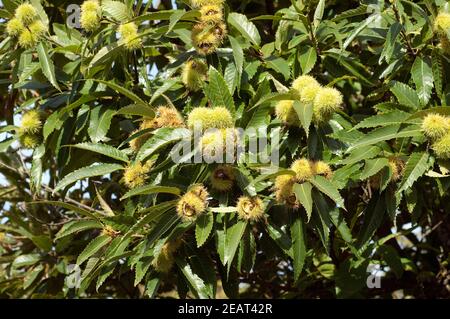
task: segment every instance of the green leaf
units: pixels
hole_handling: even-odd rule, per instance
[[[342,47],[342,50],[346,50],[346,49],[361,32],[370,24],[378,18],[378,15],[370,15],[369,17],[362,22],[360,24],[357,28],[355,28],[348,38],[347,38]]]
[[[402,276],[404,271],[400,256],[394,247],[388,245],[384,245],[380,247],[379,246],[378,251],[391,270],[393,271],[397,279],[400,279]]]
[[[304,208],[307,214],[308,219],[308,223],[311,217],[313,203],[311,193],[312,189],[312,185],[310,183],[306,182],[307,183],[297,184],[293,185],[293,190],[295,194],[297,199],[301,204]]]
[[[442,107],[434,107],[421,111],[415,113],[407,120],[410,120],[420,118],[422,119],[426,117],[427,115],[432,114],[439,114],[445,116],[450,116],[450,107],[446,106]]]
[[[238,221],[237,223],[226,230],[225,248],[224,263],[230,266],[233,260],[235,255],[241,239],[247,226],[247,221]]]
[[[147,103],[135,94],[132,92],[126,89],[122,86],[108,81],[96,79],[89,79],[89,80],[98,82],[103,84],[125,96],[136,103],[137,104],[148,105],[148,103]]]
[[[229,36],[230,43],[232,48],[237,72],[238,74],[237,87],[240,88],[241,84],[240,86],[243,70],[244,60],[244,53],[242,48],[238,41],[233,37]]]
[[[61,90],[55,76],[55,70],[53,62],[48,54],[49,50],[45,43],[41,41],[37,46],[37,51],[41,68],[43,73],[54,87],[60,91],[62,91]]]
[[[418,109],[421,104],[420,101],[418,94],[409,86],[403,83],[399,82],[395,82],[393,86],[391,88],[392,93],[395,95],[399,103],[403,105],[411,107],[413,109]]]
[[[152,276],[150,280],[148,280],[146,284],[146,288],[145,292],[148,297],[148,298],[153,299],[156,294],[161,282],[161,278],[158,276]]]
[[[421,128],[417,125],[404,125],[406,126],[398,125],[391,125],[379,128],[374,130],[360,138],[350,147],[348,148],[347,152],[350,152],[356,149],[361,148],[379,143],[379,142],[386,141],[398,138],[407,137],[417,137],[423,135]]]
[[[282,251],[288,256],[292,258],[293,258],[292,241],[288,234],[286,233],[285,229],[273,223],[268,223],[266,226],[268,234]]]
[[[292,241],[293,255],[294,279],[296,281],[298,280],[303,269],[305,263],[306,255],[306,245],[305,230],[305,226],[299,212],[298,211],[292,212],[293,216],[291,222],[290,230],[291,234]]]
[[[85,142],[87,143],[81,143],[73,145],[70,146],[73,147],[98,153],[109,157],[115,159],[125,162],[129,161],[127,154],[124,152],[115,148],[115,147],[105,144],[91,143]]]
[[[140,232],[145,226],[151,222],[157,221],[155,222],[161,221],[162,217],[169,215],[171,212],[170,210],[176,205],[176,201],[171,201],[167,202],[164,202],[160,204],[156,205],[144,210],[140,211],[140,214],[146,214],[141,218],[134,224],[129,229],[123,236],[120,240],[120,244],[131,238],[131,236]],[[153,228],[152,231],[154,233],[155,228]],[[158,229],[155,230],[158,231]]]
[[[421,57],[417,57],[415,60],[411,70],[411,74],[414,82],[416,86],[417,92],[422,105],[426,105],[430,100],[433,87],[433,73],[431,65],[431,60],[428,56],[423,59]]]
[[[399,110],[395,110],[389,112],[376,115],[367,118],[357,124],[357,125],[351,129],[355,130],[363,128],[370,128],[382,126],[386,126],[396,124],[403,124],[411,115],[408,113]]]
[[[114,115],[115,111],[111,109],[106,106],[98,106],[94,107],[91,111],[90,123],[89,124],[88,133],[91,139],[95,144],[106,139],[106,136],[110,128],[111,122]]]
[[[95,188],[96,194],[97,199],[100,204],[100,205],[103,210],[102,214],[108,217],[112,217],[115,216],[114,212],[107,202],[102,196],[98,190],[96,186]]]
[[[119,170],[123,169],[123,166],[118,164],[109,164],[101,163],[99,164],[93,164],[93,165],[81,168],[72,172],[67,175],[58,183],[53,192],[54,193],[82,179],[98,176],[106,175]]]
[[[394,52],[395,47],[397,38],[400,34],[403,27],[400,23],[396,22],[389,27],[389,29],[388,33],[386,37],[386,41],[382,52],[380,56],[379,63],[381,64],[383,59],[385,59],[388,64],[391,62],[392,56]]]
[[[33,158],[30,173],[30,178],[31,190],[34,192],[38,192],[41,188],[42,177],[43,169],[43,164],[42,159],[45,154],[45,146],[42,144],[34,150],[33,154]]]
[[[97,218],[89,211],[85,209],[75,205],[63,202],[64,201],[38,201],[36,202],[31,202],[28,204],[38,204],[47,205],[65,208],[66,209],[80,214],[86,217],[95,218],[93,219]]]
[[[314,190],[313,193],[313,197],[314,203],[321,219],[323,225],[328,227],[332,224],[336,227],[342,238],[346,243],[352,243],[352,235],[350,230],[346,223],[344,218],[339,209],[334,205],[330,205],[325,199],[322,194]]]
[[[415,152],[410,155],[404,171],[403,176],[401,183],[399,187],[399,192],[404,191],[412,187],[415,182],[422,176],[425,174],[425,173],[433,164],[432,158],[430,156],[427,152],[419,153],[421,152]]]
[[[256,27],[253,23],[249,21],[245,15],[235,12],[231,12],[228,17],[228,23],[238,30],[243,36],[255,45],[259,46],[261,42],[261,39],[258,31]]]
[[[310,104],[306,104],[299,101],[295,101],[293,106],[300,120],[301,124],[305,131],[307,136],[309,136],[309,131],[313,117],[313,106]]]
[[[389,166],[389,160],[386,158],[378,158],[374,159],[366,160],[366,163],[363,171],[360,177],[361,180],[365,180],[370,177],[376,174],[380,171],[385,167]]]
[[[15,269],[36,264],[39,260],[40,262],[41,256],[38,254],[23,254],[25,255],[21,255],[14,259],[13,264],[12,262],[12,267]]]
[[[316,31],[319,25],[322,20],[324,14],[325,6],[325,0],[320,0],[318,4],[314,13],[314,18],[313,23],[314,27],[314,31]]]
[[[351,165],[353,164],[367,159],[371,159],[381,154],[382,150],[377,146],[370,146],[372,147],[364,148],[358,148],[351,152],[349,156],[343,160],[342,159],[341,164],[346,165]]]
[[[147,105],[139,104],[133,104],[122,108],[116,112],[116,115],[125,115],[138,116],[150,118],[154,118],[155,117],[155,113],[153,109]]]
[[[308,74],[314,67],[317,61],[317,54],[315,48],[306,46],[300,49],[298,57],[300,65],[302,69],[302,73],[304,74]]]
[[[288,62],[284,59],[280,57],[277,57],[271,56],[265,59],[267,66],[268,67],[283,75],[286,81],[290,78],[290,68]]]
[[[443,65],[443,61],[438,48],[434,48],[432,52],[432,70],[436,91],[437,95],[441,98],[442,98],[443,90],[443,81],[444,76]]]
[[[150,268],[152,264],[153,258],[148,257],[144,257],[136,263],[135,268],[135,278],[134,285],[135,287],[140,284],[147,272]]]
[[[89,64],[89,69],[92,69],[98,66],[100,66],[115,58],[117,56],[123,51],[123,43],[118,43],[116,42],[101,48],[95,55],[92,59]]]
[[[265,104],[283,100],[292,100],[294,99],[291,93],[270,93],[264,96],[255,103],[249,110],[249,111],[257,107]]]
[[[166,32],[166,34],[172,31],[173,29],[180,20],[186,13],[184,10],[176,10],[178,11],[174,11],[169,20],[170,20],[168,28]]]
[[[80,254],[77,259],[77,265],[81,265],[84,261],[88,259],[95,254],[102,248],[111,242],[111,237],[107,235],[100,235],[91,241]]]
[[[209,298],[215,298],[216,294],[217,280],[214,265],[211,259],[208,255],[204,250],[198,252],[194,250],[189,247],[188,252],[190,252],[189,261],[193,271],[196,274],[202,279],[205,284],[205,291]]]
[[[215,68],[211,66],[209,72],[209,83],[204,90],[206,95],[211,102],[215,106],[223,106],[227,108],[233,115],[235,112],[235,107],[233,99],[226,83],[223,77]]]
[[[70,222],[64,225],[59,231],[56,235],[55,239],[57,240],[72,234],[82,231],[92,229],[102,229],[103,227],[102,223],[98,221],[94,220],[78,220],[80,221],[76,221]]]
[[[345,209],[345,205],[344,200],[340,194],[338,190],[330,181],[325,178],[321,176],[315,176],[314,178],[310,180],[310,183],[314,185],[318,190],[326,195],[330,198],[341,208]]]
[[[38,277],[44,269],[44,266],[40,264],[39,264],[26,273],[23,284],[23,289],[28,289]]]
[[[214,222],[214,217],[212,213],[205,213],[198,218],[196,222],[195,237],[196,237],[197,247],[200,248],[207,240],[213,228]]]
[[[357,246],[359,248],[363,247],[367,243],[378,228],[382,224],[386,211],[386,202],[384,196],[373,196],[369,203],[367,207],[361,215],[365,217],[360,231],[358,235]]]
[[[171,194],[179,196],[181,193],[180,189],[176,187],[157,186],[151,185],[146,185],[144,186],[143,186],[132,189],[125,194],[121,199],[122,200],[135,196],[143,195],[156,194],[162,193]]]
[[[127,5],[122,2],[118,1],[105,0],[107,1],[101,1],[102,12],[107,16],[116,20],[120,22],[129,20],[131,17],[130,11],[128,9]]]
[[[162,85],[158,87],[158,88],[153,94],[151,99],[150,100],[149,104],[152,105],[153,105],[154,101],[155,101],[174,86],[177,84],[177,81],[173,79],[166,79]]]
[[[49,252],[52,248],[52,239],[45,235],[40,235],[38,236],[32,236],[31,239],[36,246],[40,249],[46,252]]]
[[[207,299],[209,296],[209,290],[203,279],[198,276],[192,269],[190,265],[183,259],[179,258],[176,258],[176,262],[182,273],[187,280],[191,288],[191,290],[198,298],[203,299]]]
[[[136,157],[136,159],[142,162],[150,156],[157,150],[162,147],[181,140],[185,138],[190,138],[191,132],[187,129],[161,128],[154,132],[154,135],[150,138],[147,141],[140,149]]]

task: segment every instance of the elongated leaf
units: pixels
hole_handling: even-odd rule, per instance
[[[235,113],[235,107],[233,99],[226,83],[222,75],[212,66],[209,71],[209,84],[205,89],[205,93],[214,106],[223,106],[227,108],[231,113]]]
[[[396,42],[399,35],[403,27],[400,23],[396,22],[396,23],[392,24],[389,30],[387,35],[385,44],[379,60],[380,64],[381,64],[383,59],[385,59],[387,63],[390,63],[394,52]]]
[[[55,239],[59,239],[66,236],[82,231],[90,229],[99,229],[103,228],[103,226],[99,221],[93,220],[79,220],[81,221],[76,221],[70,222],[64,225],[56,235]]]
[[[420,177],[424,175],[429,168],[433,165],[433,161],[432,161],[430,156],[427,152],[419,153],[416,152],[411,154],[405,168],[402,181],[399,190],[399,192],[403,191],[411,187]]]
[[[397,97],[399,103],[412,108],[413,109],[418,109],[421,105],[419,97],[417,93],[412,88],[405,84],[400,82],[395,82],[391,89],[392,93]]]
[[[308,137],[309,135],[309,131],[311,124],[313,116],[313,106],[310,104],[306,104],[299,101],[295,101],[294,104],[294,108],[300,120],[301,124],[305,131],[307,135]]]
[[[348,157],[344,159],[341,163],[345,165],[351,165],[358,162],[368,159],[372,159],[372,158],[377,156],[380,155],[380,154],[382,150],[377,146],[370,146],[372,147],[364,148],[359,148],[354,150]]]
[[[340,234],[343,240],[347,243],[352,243],[352,235],[350,230],[346,223],[340,210],[335,205],[331,205],[327,202],[322,194],[314,190],[313,193],[313,197],[314,203],[324,226],[333,224],[336,228]]]
[[[34,150],[32,164],[30,172],[30,179],[31,189],[34,193],[35,192],[39,191],[41,188],[42,177],[43,171],[43,163],[42,159],[45,154],[45,146],[42,144]]]
[[[197,245],[197,247],[201,247],[207,240],[213,228],[214,222],[214,218],[212,213],[208,213],[200,216],[197,220],[196,225],[195,234]]]
[[[293,254],[292,245],[292,241],[288,234],[280,227],[274,224],[269,223],[265,226],[267,226],[267,231],[269,235],[274,241],[281,250],[288,256],[292,258],[294,258]]]
[[[174,187],[158,186],[150,185],[147,185],[132,189],[125,194],[121,199],[122,200],[135,196],[153,194],[163,193],[177,195],[177,196],[181,194],[181,190],[178,188]]]
[[[431,59],[425,58],[417,57],[412,67],[411,72],[412,77],[414,82],[416,86],[417,92],[422,105],[426,105],[430,100],[433,87],[433,73],[431,65]]]
[[[450,107],[444,106],[446,107],[433,107],[426,110],[420,111],[413,114],[409,119],[409,120],[422,118],[420,119],[422,119],[426,117],[427,115],[432,114],[440,114],[446,116],[450,116]]]
[[[157,130],[154,134],[154,136],[149,139],[141,148],[136,156],[137,160],[142,161],[149,157],[151,155],[158,149],[169,144],[179,141],[183,139],[191,136],[191,132],[186,129],[181,129],[164,128]]]
[[[122,108],[116,112],[116,115],[129,115],[140,116],[150,118],[154,118],[155,114],[154,110],[150,107],[146,105],[138,104],[133,104]]]
[[[306,257],[306,248],[305,227],[300,215],[299,212],[293,212],[294,216],[292,218],[290,229],[292,239],[293,257],[294,276],[294,280],[297,281],[303,269]]]
[[[151,207],[139,212],[145,215],[136,222],[123,236],[119,242],[123,243],[127,240],[133,235],[140,232],[142,228],[151,222],[159,221],[164,215],[169,215],[166,213],[176,205],[176,201],[170,201],[168,202],[164,202],[160,204]]]
[[[259,46],[261,42],[261,39],[258,31],[254,24],[248,20],[246,16],[239,13],[233,12],[228,15],[228,23],[238,30],[242,35],[255,45]]]
[[[101,2],[102,9],[105,14],[111,18],[115,19],[118,21],[126,21],[130,19],[131,17],[131,13],[126,4],[122,2],[118,1],[107,0]]]
[[[317,56],[316,49],[312,47],[305,47],[300,50],[299,57],[298,57],[303,74],[308,74],[314,67],[317,61]]]
[[[380,171],[385,167],[389,166],[389,160],[386,158],[378,158],[374,159],[366,160],[366,163],[363,171],[360,178],[362,180],[364,180],[376,174]]]
[[[95,79],[89,79],[103,84],[114,90],[127,97],[131,100],[135,102],[137,104],[148,105],[147,103],[138,96],[132,92],[126,89],[122,86],[115,83],[103,80]]]
[[[233,37],[229,36],[230,43],[232,47],[233,51],[233,54],[235,62],[237,73],[237,87],[240,88],[241,79],[243,71],[244,59],[244,53],[242,48],[237,40]]]
[[[74,171],[65,176],[57,185],[54,190],[54,193],[70,185],[79,180],[92,177],[106,175],[121,169],[123,169],[123,166],[118,164],[107,164],[102,163],[98,164],[94,164]]]
[[[247,226],[247,222],[243,221],[238,221],[237,223],[226,230],[225,248],[224,263],[230,265],[231,265],[235,255],[241,239]]]
[[[341,208],[345,209],[345,205],[344,200],[337,189],[330,181],[325,178],[321,176],[315,176],[314,178],[310,180],[311,184],[313,184],[318,190],[326,195],[330,198]]]
[[[36,280],[40,273],[44,270],[44,266],[40,264],[28,271],[24,279],[23,288],[26,289],[32,285],[35,280]]]
[[[373,197],[370,202],[363,214],[364,218],[363,225],[358,235],[357,246],[359,248],[366,244],[374,233],[382,223],[386,212],[386,204],[384,196],[378,197]]]
[[[420,126],[416,125],[400,126],[402,125],[391,125],[379,128],[372,131],[356,141],[346,152],[350,152],[356,149],[376,144],[380,142],[385,141],[391,140],[396,138],[407,137],[411,137],[422,136],[422,132]]]
[[[36,204],[47,205],[65,208],[66,209],[80,214],[86,217],[95,218],[96,218],[93,214],[93,213],[85,209],[78,206],[61,201],[39,201],[35,202],[30,202],[30,204]]]
[[[370,24],[377,18],[377,15],[371,15],[360,24],[351,34],[346,40],[343,45],[343,48],[341,49],[345,50],[361,32]]]
[[[123,46],[124,46],[122,42],[118,43],[116,42],[111,44],[110,44],[100,49],[95,55],[90,62],[89,67],[91,69],[97,66],[99,66],[115,58],[123,51]]]
[[[432,52],[432,69],[435,86],[437,95],[441,98],[442,98],[443,90],[443,76],[444,78],[443,63],[442,58],[437,47]]]
[[[106,136],[110,128],[111,122],[114,115],[115,111],[105,106],[96,106],[91,112],[90,122],[89,124],[88,133],[91,139],[95,144],[106,139]]]
[[[352,130],[364,128],[370,128],[382,126],[386,126],[396,124],[403,124],[410,116],[410,114],[399,110],[389,112],[380,114],[369,117],[365,119],[356,125]]]
[[[291,71],[288,63],[285,59],[278,57],[270,56],[265,60],[268,67],[283,75],[286,81],[290,78],[290,71]]]
[[[107,202],[102,196],[98,190],[97,187],[95,187],[97,199],[99,202],[103,210],[102,214],[103,213],[106,216],[111,217],[115,216],[114,212]]]
[[[306,182],[306,183],[299,184],[295,184],[293,188],[295,194],[297,199],[301,204],[304,208],[307,214],[308,218],[308,223],[310,219],[312,212],[313,203],[311,195],[312,187],[311,183]]]
[[[111,237],[107,235],[100,235],[91,241],[80,254],[77,259],[77,264],[80,265],[86,260],[88,259],[96,253],[111,241]]]
[[[314,18],[313,22],[314,26],[314,31],[317,30],[318,27],[323,18],[325,7],[326,0],[320,0],[315,10],[314,14]]]
[[[85,142],[87,143],[81,143],[73,145],[70,145],[73,147],[90,151],[98,153],[109,157],[115,159],[125,162],[129,161],[127,154],[124,152],[119,150],[112,146],[105,144],[93,143],[89,143]]]
[[[196,295],[201,299],[207,299],[209,295],[208,288],[202,278],[201,278],[194,272],[189,264],[185,260],[180,258],[176,258],[176,262],[182,273],[187,280],[191,288],[192,292]]]
[[[40,42],[37,46],[37,51],[39,58],[40,65],[43,73],[54,87],[59,90],[60,90],[60,88],[55,75],[55,70],[53,62],[48,54],[49,50],[47,46],[43,43],[45,42]]]

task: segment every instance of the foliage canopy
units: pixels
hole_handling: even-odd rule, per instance
[[[450,8],[445,0],[385,0],[337,1],[331,0],[161,1],[156,5],[144,0],[89,0],[74,6],[63,0],[2,0],[0,11],[0,177],[0,297],[39,298],[100,297],[152,298],[157,297],[203,298],[228,297],[302,298],[395,297],[449,297],[450,225],[450,81]],[[276,145],[279,163],[253,162],[254,153],[246,152],[234,163],[173,162],[173,147],[182,140],[196,145],[186,160],[227,140],[226,131],[232,131],[232,144],[248,145],[259,137],[249,134],[238,138],[237,130],[266,132],[269,145]],[[202,131],[200,147],[190,140],[196,122],[219,131]],[[382,286],[371,290],[366,281],[376,269]]]

